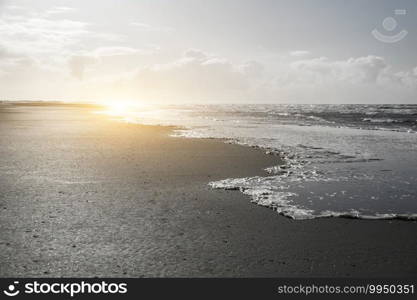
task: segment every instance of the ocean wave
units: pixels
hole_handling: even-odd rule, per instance
[[[400,123],[404,121],[400,120],[396,120],[388,118],[365,118],[361,119],[365,122],[378,123]]]
[[[416,204],[410,200],[417,193],[416,188],[406,182],[417,183],[413,177],[416,172],[415,154],[417,150],[417,136],[408,134],[415,132],[416,126],[411,122],[398,123],[394,120],[409,120],[409,117],[398,116],[402,109],[406,110],[405,116],[417,110],[417,106],[383,106],[341,105],[337,106],[315,105],[198,105],[194,106],[166,108],[129,115],[129,122],[154,125],[169,125],[176,126],[172,136],[191,138],[212,138],[221,139],[227,143],[232,143],[261,149],[266,153],[281,156],[283,164],[266,168],[270,176],[239,179],[232,178],[210,183],[210,187],[239,190],[250,196],[252,201],[260,205],[274,208],[281,214],[294,219],[304,219],[324,217],[344,217],[366,219],[395,219],[414,220],[413,214],[408,214],[408,209],[412,206],[412,212],[417,211]],[[325,193],[320,197],[308,197],[306,185],[316,190],[335,192],[335,184],[341,184],[339,192],[344,188],[349,187],[353,197],[339,196],[337,204],[334,197]],[[400,198],[408,193],[411,198]],[[391,172],[379,172],[390,168]],[[379,198],[378,205],[373,198]],[[362,211],[364,203],[367,209]],[[356,191],[359,186],[363,191]],[[381,211],[381,203],[385,207]],[[345,210],[347,203],[350,208]],[[395,110],[395,115],[389,113]]]
[[[417,214],[413,213],[411,214],[381,213],[367,214],[354,209],[346,211],[336,211],[326,210],[317,212],[317,211],[297,205],[290,199],[298,195],[293,192],[287,191],[285,186],[280,187],[281,191],[271,191],[271,186],[267,181],[274,181],[273,177],[249,177],[247,178],[227,179],[211,182],[208,185],[215,189],[238,190],[244,194],[250,196],[252,203],[273,209],[279,214],[295,220],[304,220],[320,218],[327,218],[334,217],[354,219],[373,220],[392,220],[417,221]]]

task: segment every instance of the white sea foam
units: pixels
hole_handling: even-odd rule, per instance
[[[377,123],[400,123],[400,121],[399,120],[395,120],[390,118],[365,118],[362,120],[366,122]]]

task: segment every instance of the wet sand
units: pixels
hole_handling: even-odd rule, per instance
[[[106,117],[91,113],[94,108],[86,106],[45,105],[0,105],[0,277],[28,276],[171,277],[291,277],[299,276],[356,277],[389,277],[417,275],[417,222],[378,220],[354,220],[337,218],[296,221],[281,216],[272,210],[252,204],[248,198],[237,191],[212,190],[207,184],[211,181],[232,177],[265,175],[264,168],[279,163],[279,158],[248,147],[226,144],[221,141],[177,138],[170,137],[171,127],[143,126],[112,121]]]

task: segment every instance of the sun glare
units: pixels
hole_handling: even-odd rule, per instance
[[[124,115],[128,113],[129,113],[130,109],[128,104],[121,102],[116,102],[112,103],[106,104],[106,110],[109,114],[116,115]]]
[[[125,117],[132,113],[140,106],[139,103],[129,100],[106,100],[108,101],[104,101],[101,103],[105,106],[104,113],[110,115],[114,116]]]
[[[100,103],[104,106],[103,110],[97,111],[98,114],[103,114],[127,121],[135,120],[140,114],[147,112],[151,110],[151,106],[135,100],[124,100],[118,99],[120,100],[105,100]]]

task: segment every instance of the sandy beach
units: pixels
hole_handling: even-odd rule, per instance
[[[174,138],[170,127],[135,125],[112,120],[108,117],[92,113],[97,108],[86,106],[64,105],[18,105],[1,104],[0,111],[0,277],[38,276],[51,277],[92,276],[107,277],[283,277],[389,277],[417,275],[417,248],[416,221],[358,220],[333,218],[297,221],[278,215],[275,211],[250,203],[250,199],[238,191],[213,190],[208,185],[209,181],[266,174],[264,168],[279,164],[279,157],[266,154],[259,150],[237,145],[226,144],[222,140]]]

